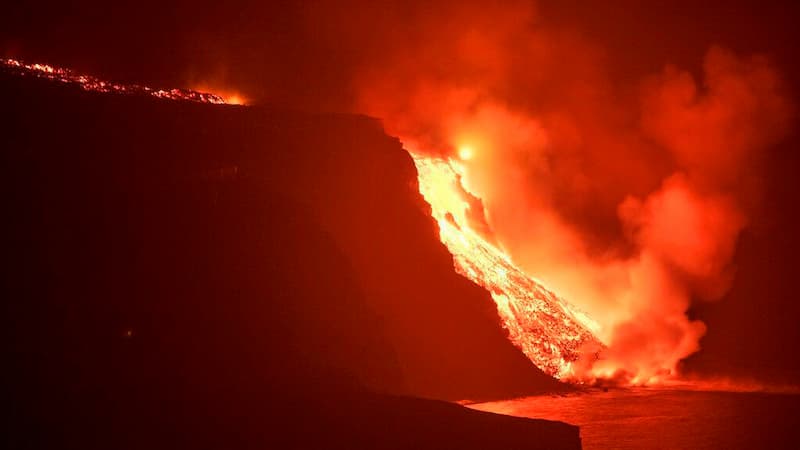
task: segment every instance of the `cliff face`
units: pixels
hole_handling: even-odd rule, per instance
[[[437,239],[435,225],[417,191],[414,165],[397,140],[386,137],[375,120],[351,116],[318,116],[265,109],[205,105],[85,92],[48,82],[0,74],[0,92],[7,115],[2,127],[5,205],[3,298],[10,397],[20,410],[17,437],[29,433],[61,436],[64,442],[84,442],[88,423],[103,431],[97,441],[133,447],[152,441],[155,431],[142,438],[137,429],[158,430],[159,439],[182,447],[194,441],[226,443],[235,436],[255,442],[250,437],[281,430],[285,445],[300,442],[289,424],[328,423],[325,433],[347,433],[331,419],[337,409],[375,426],[396,425],[392,433],[360,435],[377,442],[422,426],[410,418],[422,411],[434,411],[472,445],[497,439],[485,423],[532,432],[542,444],[576,446],[577,428],[511,418],[489,419],[455,406],[409,403],[363,390],[446,399],[480,399],[519,395],[557,387],[507,341],[489,295],[453,272],[451,257]],[[424,431],[432,442],[453,443],[453,430]],[[282,417],[264,429],[264,410]],[[515,431],[509,438],[529,445],[530,439]],[[177,430],[202,430],[195,439]]]
[[[280,192],[306,205],[352,263],[359,284],[371,309],[379,315],[380,324],[394,350],[403,379],[403,392],[430,397],[456,399],[519,395],[537,390],[558,388],[556,383],[542,374],[509,342],[501,328],[494,303],[487,293],[454,272],[452,257],[438,240],[436,226],[430,216],[429,207],[420,197],[416,183],[416,169],[407,153],[396,140],[387,138],[376,122],[365,118],[341,117],[311,118],[301,125],[282,123],[278,117],[255,118],[254,127],[261,121],[272,124],[265,141],[276,144],[268,157],[257,151],[236,165]]]

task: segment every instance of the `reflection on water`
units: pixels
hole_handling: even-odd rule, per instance
[[[580,426],[583,445],[586,450],[611,449],[761,449],[785,448],[800,449],[800,396],[780,394],[715,392],[669,390],[633,389],[627,390],[598,391],[562,396],[540,396],[508,401],[469,405],[471,408],[516,416],[532,417],[563,421]]]

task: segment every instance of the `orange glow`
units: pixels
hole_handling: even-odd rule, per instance
[[[467,160],[471,159],[474,155],[474,151],[472,147],[470,146],[461,146],[458,150],[458,154],[459,158],[463,160]]]
[[[245,105],[249,104],[248,99],[241,93],[231,89],[220,87],[214,84],[202,83],[201,84],[193,85],[192,88],[193,91],[211,93],[221,99],[223,103],[231,105]]]
[[[244,105],[246,104],[246,100],[241,95],[237,94],[232,94],[228,95],[224,95],[222,96],[226,104],[239,105]]]

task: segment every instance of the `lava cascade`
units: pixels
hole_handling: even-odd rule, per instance
[[[569,380],[581,378],[576,369],[580,361],[597,357],[603,346],[595,336],[598,326],[589,316],[574,307],[518,268],[503,251],[488,241],[471,227],[467,215],[469,205],[461,193],[457,161],[443,159],[412,152],[418,175],[420,192],[432,208],[432,215],[438,224],[441,240],[452,254],[456,271],[490,292],[497,306],[498,313],[511,340],[537,367],[555,378]]]

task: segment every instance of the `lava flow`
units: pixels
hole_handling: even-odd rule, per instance
[[[1,65],[21,76],[32,76],[80,86],[83,90],[105,93],[112,93],[138,95],[144,95],[171,100],[181,100],[213,104],[242,104],[243,102],[240,96],[233,94],[230,98],[215,94],[175,88],[166,90],[137,85],[126,85],[105,81],[89,75],[79,74],[67,69],[44,64],[28,64],[12,59],[0,59]]]
[[[567,381],[578,381],[581,375],[575,370],[580,361],[592,362],[603,347],[594,334],[600,327],[590,317],[553,293],[515,266],[506,254],[489,242],[471,227],[467,214],[470,207],[463,194],[457,162],[411,152],[417,168],[420,192],[432,208],[432,215],[440,228],[440,239],[452,254],[456,271],[490,292],[511,341],[539,368],[553,377]]]

